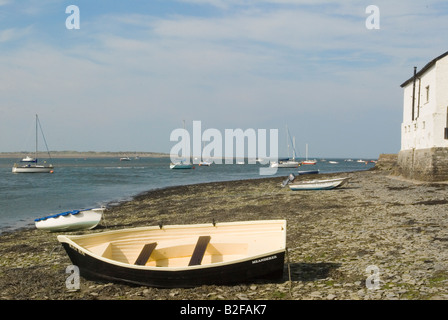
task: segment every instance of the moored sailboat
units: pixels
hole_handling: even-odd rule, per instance
[[[280,159],[276,162],[271,163],[270,167],[273,168],[296,168],[300,166],[300,163],[295,159],[296,155],[295,146],[295,138],[294,136],[292,146],[293,144],[293,157],[291,158]],[[289,141],[291,138],[289,131],[288,126],[286,126],[286,134],[287,152],[289,157],[289,145],[290,147]]]
[[[306,144],[306,159],[303,161],[302,162],[303,165],[315,165],[317,162],[317,160],[312,160],[308,159],[308,144]]]
[[[39,126],[43,135],[42,129],[39,121],[38,116],[36,113],[35,136],[36,134],[35,147],[35,158],[27,157],[21,160],[27,164],[19,164],[15,163],[12,168],[12,173],[54,173],[54,168],[52,164],[47,165],[45,161],[43,165],[38,164],[38,128]],[[50,158],[51,158],[50,154],[47,146],[47,152]],[[43,137],[44,141],[45,141],[45,137]]]
[[[182,159],[181,161],[171,162],[170,165],[170,169],[194,169],[194,167],[190,160],[190,158],[186,159]],[[186,138],[184,135],[183,139],[184,143],[184,150],[186,150]],[[183,120],[183,127],[185,133],[185,120]]]

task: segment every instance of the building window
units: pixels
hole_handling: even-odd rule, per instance
[[[447,108],[447,113],[446,126],[444,130],[444,137],[447,141],[448,139],[448,106]]]
[[[426,102],[430,102],[429,101],[430,87],[431,86],[426,86]]]

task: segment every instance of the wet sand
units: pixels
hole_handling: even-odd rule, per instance
[[[140,194],[132,200],[110,208],[105,214],[105,218],[96,229],[77,233],[101,232],[105,230],[162,224],[182,224],[274,219],[286,219],[288,256],[285,266],[283,278],[277,281],[263,280],[231,286],[204,286],[187,289],[165,289],[92,281],[81,278],[81,289],[76,291],[67,290],[65,282],[68,276],[64,270],[72,263],[56,239],[57,233],[46,233],[33,227],[0,234],[0,299],[9,300],[81,299],[122,300],[256,300],[377,300],[408,299],[413,300],[448,299],[448,183],[419,183],[405,180],[393,175],[388,171],[378,169],[369,171],[319,175],[319,177],[350,177],[350,182],[342,188],[324,191],[293,191],[279,186],[285,177],[212,183],[165,188]],[[297,177],[297,179],[310,179],[318,176]]]

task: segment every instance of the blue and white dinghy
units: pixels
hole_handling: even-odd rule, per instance
[[[87,229],[91,229],[97,226],[101,220],[105,207],[97,208],[75,210],[69,211],[44,217],[35,219],[35,224],[38,229],[52,232],[65,231],[70,231]]]

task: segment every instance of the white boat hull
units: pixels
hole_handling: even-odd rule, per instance
[[[193,165],[191,164],[186,164],[180,163],[182,164],[170,164],[170,169],[192,169],[193,167]]]
[[[92,208],[94,209],[82,210],[75,210],[54,215],[37,219],[35,219],[35,224],[37,229],[54,232],[63,231],[69,231],[91,229],[97,226],[101,220],[105,208]]]
[[[12,168],[12,172],[15,173],[53,173],[54,171],[54,167],[52,166],[42,166],[38,165],[34,166],[30,166],[26,165],[28,166],[15,166]]]
[[[273,168],[297,168],[299,166],[299,162],[293,161],[286,161],[288,162],[272,163],[271,166]]]
[[[311,160],[306,160],[301,163],[304,165],[316,165],[317,161]]]
[[[303,181],[299,183],[291,184],[289,186],[292,191],[309,190],[328,190],[343,186],[345,184],[348,182],[348,178],[337,178],[339,179],[317,180]]]

